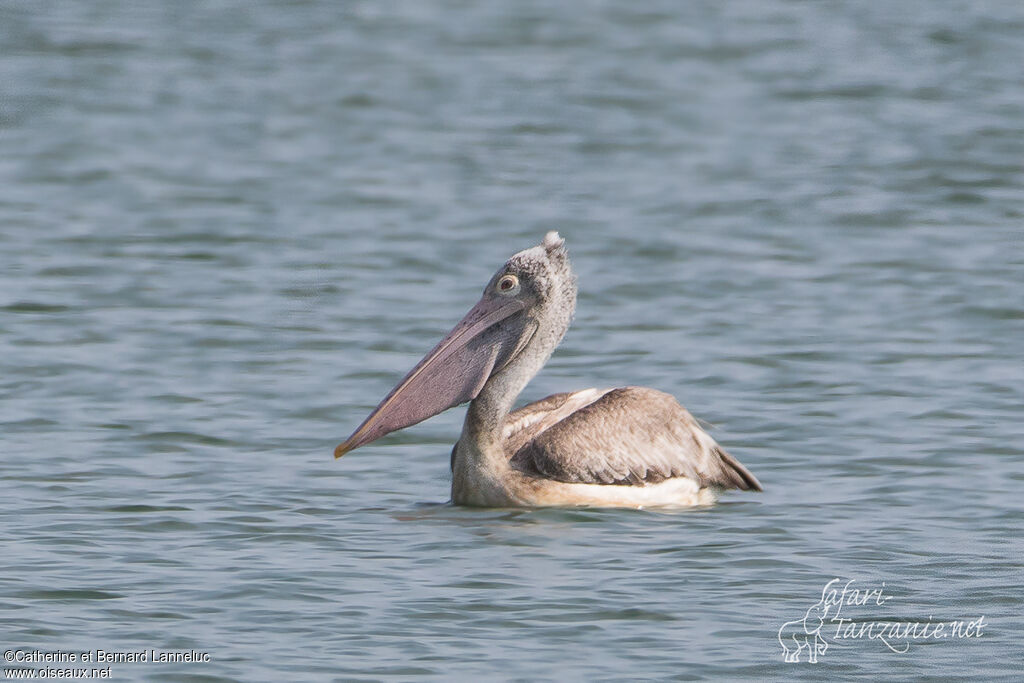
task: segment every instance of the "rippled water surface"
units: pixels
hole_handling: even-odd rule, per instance
[[[0,6],[0,578],[4,651],[205,651],[208,663],[110,664],[114,680],[566,680],[1017,676],[1024,656],[1024,276],[1024,6],[1015,2],[581,2],[13,2]],[[461,428],[461,407],[334,462],[330,451],[470,306],[495,268],[552,228],[565,235],[581,285],[575,326],[523,399],[589,386],[650,385],[676,394],[765,485],[764,494],[728,494],[717,507],[693,512],[463,509],[449,505],[448,453]],[[890,598],[842,609],[858,623],[985,619],[980,637],[916,640],[900,655],[876,639],[833,639],[816,664],[784,662],[778,629],[808,613],[832,577]]]

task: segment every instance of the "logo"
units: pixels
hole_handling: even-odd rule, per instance
[[[985,628],[989,626],[983,615],[973,620],[963,619],[936,622],[930,614],[926,621],[908,621],[884,617],[884,607],[894,596],[886,594],[884,581],[878,588],[858,588],[855,579],[832,578],[823,588],[820,599],[806,610],[802,618],[786,622],[779,629],[777,635],[785,662],[798,663],[804,654],[808,663],[815,663],[833,647],[840,648],[846,646],[846,641],[875,641],[895,654],[904,654],[910,649],[912,641],[969,639],[981,637]]]

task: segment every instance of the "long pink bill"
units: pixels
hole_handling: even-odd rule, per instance
[[[484,296],[437,346],[426,355],[384,399],[345,442],[338,446],[334,452],[336,459],[356,448],[367,444],[387,434],[415,424],[476,397],[494,369],[502,367],[517,347],[523,331],[523,323],[511,317],[523,310],[523,304],[517,300]]]

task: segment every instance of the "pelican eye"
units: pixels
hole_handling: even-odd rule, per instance
[[[496,282],[496,288],[500,293],[511,294],[516,292],[519,288],[519,280],[514,274],[505,274]]]

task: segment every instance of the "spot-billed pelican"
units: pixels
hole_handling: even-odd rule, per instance
[[[564,240],[550,231],[540,245],[517,253],[491,278],[480,300],[451,332],[411,370],[344,443],[335,449],[335,457],[465,402],[470,401],[461,435],[451,454],[453,503],[478,506],[595,506],[614,507],[687,506],[711,504],[723,489],[763,490],[756,477],[720,447],[671,395],[649,388],[590,389],[553,395],[512,411],[517,396],[547,361],[569,327],[575,309],[576,287]]]

